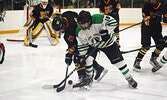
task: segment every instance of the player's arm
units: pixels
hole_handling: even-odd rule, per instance
[[[118,25],[117,21],[112,17],[107,15],[104,15],[104,16],[101,28],[100,32],[99,32],[103,41],[107,41],[105,42],[113,40],[114,36],[113,38],[114,34],[114,30]]]
[[[33,11],[32,9],[32,11],[28,17],[28,19],[24,25],[23,27],[26,29],[32,28],[31,27],[33,24],[37,16],[37,5]]]
[[[103,5],[103,0],[100,0],[99,3],[99,12],[101,13],[105,13],[104,4]]]
[[[119,0],[115,0],[116,4],[116,7],[117,11],[120,10],[121,6],[119,2]]]
[[[163,22],[167,24],[167,6],[165,4],[163,14]]]
[[[150,12],[150,9],[148,4],[145,4],[142,9],[143,23],[144,21],[145,25],[149,26],[150,20],[153,14],[153,13]]]
[[[80,56],[85,55],[87,54],[89,46],[88,43],[87,39],[83,36],[85,35],[80,34],[80,30],[79,27],[77,27],[76,32],[77,48]]]
[[[53,7],[51,6],[50,8],[48,17],[50,18],[52,16],[53,12]]]
[[[107,31],[108,29],[109,33],[110,33],[114,31],[114,30],[118,25],[117,21],[115,21],[117,20],[112,17],[107,15],[104,15],[103,24],[103,26],[104,24]]]

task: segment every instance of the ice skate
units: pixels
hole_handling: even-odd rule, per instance
[[[132,77],[131,75],[130,77],[126,79],[128,82],[130,88],[136,88],[138,84],[137,83]]]
[[[133,66],[134,68],[132,69],[139,72],[141,70],[141,66],[140,65],[141,59],[140,58],[136,58],[136,59]]]
[[[92,83],[93,82],[92,77],[84,76],[80,76],[79,79],[79,83],[78,83],[74,85],[73,86],[74,89],[78,88],[85,89],[89,89],[91,87]]]
[[[96,69],[94,69],[96,74],[95,75],[94,79],[98,81],[98,82],[101,81],[102,78],[107,74],[108,70],[101,66],[97,66],[99,67]]]
[[[153,67],[152,70],[152,72],[155,72],[159,70],[162,66],[160,65],[159,64],[156,59],[158,58],[156,57],[152,57],[151,56],[150,63]]]

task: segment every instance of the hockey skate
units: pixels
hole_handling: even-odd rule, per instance
[[[137,83],[132,77],[131,75],[130,77],[126,79],[128,82],[130,88],[136,88],[138,84]]]
[[[159,64],[156,59],[158,58],[156,57],[152,57],[151,56],[150,63],[153,67],[152,70],[152,72],[155,72],[159,70],[162,66],[160,65]]]
[[[88,89],[89,90],[91,86],[93,81],[92,78],[93,77],[85,76],[80,76],[79,79],[79,83],[78,83],[74,85],[73,84],[73,88],[78,89],[76,88]]]
[[[134,68],[132,69],[138,72],[141,70],[141,66],[140,65],[141,59],[140,58],[136,58],[136,59],[133,66]]]
[[[95,69],[94,69],[96,74],[95,75],[94,79],[98,81],[98,82],[107,74],[108,70],[101,66],[99,66]]]

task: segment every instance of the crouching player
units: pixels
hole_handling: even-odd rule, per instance
[[[32,42],[39,36],[43,28],[45,28],[46,29],[48,38],[51,44],[52,45],[54,46],[58,44],[59,42],[59,41],[56,34],[52,28],[51,25],[52,22],[51,21],[49,18],[52,16],[53,10],[52,6],[48,4],[48,0],[41,0],[41,3],[34,7],[36,8],[32,11],[28,20],[25,24],[24,27],[29,30],[29,32],[28,37],[27,35],[24,41],[24,45],[27,46],[31,46]]]
[[[52,27],[55,31],[59,31],[60,33],[64,33],[64,39],[66,42],[68,46],[66,55],[65,56],[65,61],[67,65],[71,65],[72,61],[73,57],[74,58],[74,62],[77,68],[77,72],[80,80],[86,75],[84,69],[85,71],[85,66],[80,66],[83,65],[78,63],[78,58],[77,53],[78,55],[77,43],[75,31],[77,27],[77,20],[78,14],[75,12],[70,11],[66,11],[66,12],[55,15],[54,19],[53,20]],[[100,65],[94,60],[93,65],[93,67],[96,73],[95,72],[95,76],[94,79],[98,81],[99,81],[105,76],[108,71],[108,70],[103,67]]]
[[[129,72],[129,69],[125,63],[122,55],[117,44],[114,42],[116,37],[115,37],[114,33],[114,29],[116,28],[118,24],[114,18],[110,16],[106,15],[98,14],[94,14],[92,17],[91,14],[87,11],[82,11],[79,13],[78,22],[78,26],[76,30],[76,39],[77,37],[79,55],[81,59],[79,60],[82,62],[84,58],[82,60],[82,56],[84,56],[91,55],[86,59],[85,70],[87,76],[83,77],[81,81],[73,86],[73,88],[82,87],[86,87],[86,88],[91,86],[93,79],[92,81],[93,71],[93,62],[98,51],[102,51],[107,57],[110,60],[111,64],[115,65],[119,70],[122,74],[129,84],[129,86],[135,88],[137,87],[137,83],[132,77]],[[94,51],[93,53],[91,52]]]

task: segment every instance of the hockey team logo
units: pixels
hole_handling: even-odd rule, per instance
[[[73,42],[74,38],[74,37],[70,35],[68,39],[69,41]]]
[[[59,25],[60,23],[60,21],[58,21],[55,23]]]

